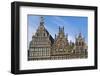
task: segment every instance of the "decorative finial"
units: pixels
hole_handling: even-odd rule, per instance
[[[82,37],[81,34],[82,33],[79,33],[79,37]]]
[[[44,19],[42,15],[41,18],[41,22],[44,22]]]
[[[64,25],[63,27],[63,32],[64,30]]]
[[[59,27],[59,33],[60,31],[60,25]]]
[[[40,18],[40,25],[43,25],[44,23],[44,17],[42,15]]]

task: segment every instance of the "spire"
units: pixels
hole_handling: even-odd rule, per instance
[[[80,32],[79,34],[79,38],[82,38],[82,36]]]
[[[59,27],[59,33],[60,31],[60,25]]]
[[[64,33],[64,26],[62,27],[59,26],[59,33]]]
[[[64,25],[63,27],[63,32],[64,30]]]

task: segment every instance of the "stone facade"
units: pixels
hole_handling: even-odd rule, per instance
[[[44,26],[44,20],[42,16],[40,19],[40,23],[38,29],[36,31],[35,35],[32,36],[32,40],[30,42],[28,52],[28,60],[44,60],[48,59],[46,60],[51,59],[51,60],[55,59],[53,60],[58,59],[69,59],[73,58],[71,59],[76,58],[87,58],[88,56],[87,50],[87,46],[85,42],[85,40],[82,36],[80,32],[79,35],[76,37],[75,42],[75,43],[70,41],[69,43],[68,38],[68,34],[65,35],[64,31],[64,27],[60,28],[62,27],[59,27],[59,31],[57,35],[55,33],[55,39],[52,38],[54,37],[52,37]]]

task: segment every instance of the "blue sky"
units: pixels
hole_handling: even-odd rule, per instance
[[[45,26],[44,24],[45,27],[52,36],[54,39],[55,34],[58,34],[59,28],[59,26],[62,27],[64,26],[64,30],[65,34],[68,33],[68,40],[70,40],[74,42],[75,40],[75,36],[79,34],[80,32],[85,39],[87,44],[88,42],[87,43],[88,39],[88,17],[84,17],[74,16],[44,16],[44,20],[45,24],[44,22]],[[32,39],[32,35],[35,34],[37,28],[38,28],[40,20],[40,16],[36,15],[38,16],[34,15],[28,15],[28,44]]]

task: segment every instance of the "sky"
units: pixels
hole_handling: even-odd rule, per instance
[[[69,42],[70,40],[74,42],[75,42],[75,36],[79,36],[78,35],[80,32],[85,39],[86,43],[88,43],[88,17],[73,16],[43,16],[44,18],[44,25],[45,27],[54,39],[56,33],[57,36],[59,30],[59,26],[62,27],[64,26],[64,30],[65,34],[68,34],[68,38]],[[36,15],[28,15],[27,17],[28,21],[27,19],[28,23],[28,45],[29,43],[32,39],[32,35],[34,35],[36,31],[37,27],[38,28],[40,21],[40,17],[42,16]]]

